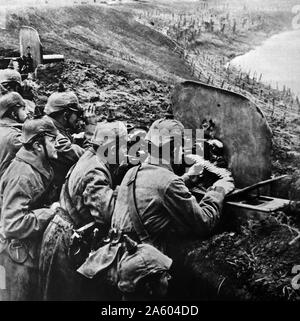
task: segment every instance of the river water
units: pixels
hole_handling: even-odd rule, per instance
[[[292,92],[300,97],[300,29],[286,32],[275,35],[268,39],[260,46],[241,56],[235,58],[229,63],[246,72],[252,71],[250,73],[251,77],[255,71],[259,78],[262,73],[262,80],[264,83],[271,84],[272,87],[282,89],[284,85],[292,90]]]

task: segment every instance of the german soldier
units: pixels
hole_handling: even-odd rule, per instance
[[[72,92],[55,92],[49,97],[44,110],[45,114],[51,118],[55,126],[61,135],[60,139],[57,140],[57,144],[56,146],[58,154],[58,158],[52,161],[52,166],[54,170],[54,188],[56,189],[56,193],[54,200],[58,200],[62,185],[63,185],[66,175],[69,170],[78,160],[84,154],[84,149],[78,145],[74,143],[72,135],[78,131],[80,124],[80,118],[82,113],[77,96]]]
[[[15,92],[11,92],[4,95],[0,98],[0,178],[12,160],[15,156],[18,151],[22,146],[21,138],[22,134],[22,124],[26,120],[27,116],[25,109],[25,102],[19,94]]]
[[[0,290],[0,300],[37,300],[38,252],[43,232],[54,214],[56,206],[48,207],[47,196],[53,175],[53,171],[50,165],[50,159],[57,158],[57,153],[55,149],[55,141],[58,133],[51,120],[47,116],[39,119],[27,120],[24,124],[22,132],[23,141],[23,145],[3,175],[0,181],[0,205],[1,209],[0,220],[0,264],[5,268],[7,276],[6,290]]]
[[[84,291],[82,285],[83,278],[76,272],[76,268],[83,262],[93,248],[96,240],[95,238],[98,230],[98,239],[106,235],[110,227],[111,218],[115,205],[116,193],[114,181],[114,174],[119,164],[119,160],[125,157],[126,150],[127,130],[125,125],[121,122],[104,122],[97,125],[92,141],[93,146],[84,153],[75,166],[69,172],[61,192],[60,198],[61,210],[59,214],[54,217],[44,234],[40,260],[40,284],[42,291],[42,299],[47,300],[73,300],[84,299],[91,294]],[[84,242],[76,245],[76,239],[81,238]],[[116,149],[116,139],[120,144]]]
[[[29,85],[27,81],[22,81],[22,77],[20,73],[16,70],[8,68],[6,69],[0,70],[0,84],[9,92],[16,92],[20,94],[23,98],[26,104],[26,112],[29,114],[34,114],[35,110],[34,96],[32,91],[32,87]]]
[[[200,173],[201,166],[197,163],[192,166],[187,173],[180,177],[174,171],[182,156],[182,142],[184,127],[179,121],[168,119],[159,119],[152,124],[146,138],[150,144],[150,154],[142,165],[131,168],[126,174],[120,186],[115,208],[112,219],[112,227],[122,233],[128,234],[134,241],[150,243],[171,257],[176,262],[179,251],[178,245],[183,239],[193,235],[201,238],[210,234],[216,225],[219,219],[225,195],[234,189],[233,179],[230,175],[226,178],[215,182],[208,190],[199,203],[186,186],[193,187],[196,181],[195,176]],[[164,148],[170,150],[169,159],[165,158]]]

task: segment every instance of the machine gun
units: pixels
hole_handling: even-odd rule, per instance
[[[237,215],[245,214],[248,216],[252,216],[254,213],[261,216],[264,213],[271,213],[279,210],[283,210],[290,205],[290,201],[286,199],[271,197],[272,196],[261,195],[261,188],[265,188],[271,185],[272,183],[287,177],[287,175],[283,175],[277,177],[271,178],[246,187],[241,189],[235,189],[233,192],[226,196],[225,201],[226,207],[229,211],[239,214]],[[205,192],[204,190],[198,187],[192,189],[193,194],[199,201],[204,196]]]
[[[43,64],[48,63],[64,61],[64,56],[60,54],[43,54],[43,48],[40,39],[39,35],[36,29],[28,26],[22,26],[19,33],[19,37],[20,57],[6,57],[0,58],[0,68],[3,69],[7,68],[10,62],[12,61],[15,69],[17,69],[21,74],[23,79],[27,78],[28,73],[33,72],[39,64]]]
[[[184,124],[185,128],[195,130],[203,128],[202,124],[209,124],[209,139],[216,139],[223,144],[223,151],[226,165],[230,170],[235,181],[236,190],[226,197],[224,210],[229,211],[236,217],[244,217],[262,216],[285,208],[290,204],[290,200],[272,197],[270,193],[270,187],[272,183],[284,178],[285,176],[271,178],[271,166],[272,132],[262,111],[252,101],[240,94],[202,83],[193,81],[185,81],[176,85],[172,94],[173,116]],[[205,193],[207,187],[211,185],[215,180],[223,177],[217,174],[221,170],[226,176],[226,170],[215,167],[211,172],[216,175],[205,187],[205,178],[202,186],[191,191],[200,200]],[[210,166],[208,161],[203,167],[210,171]],[[204,157],[209,154],[204,151]]]

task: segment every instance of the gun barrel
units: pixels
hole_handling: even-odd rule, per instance
[[[280,180],[286,177],[287,177],[287,175],[283,175],[281,176],[276,177],[263,181],[261,181],[257,183],[250,186],[246,187],[242,189],[237,189],[235,190],[230,194],[226,197],[227,200],[235,198],[237,196],[247,193],[251,191],[267,185],[278,180]]]

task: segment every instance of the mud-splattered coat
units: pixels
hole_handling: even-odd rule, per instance
[[[0,206],[1,210],[0,219],[0,265],[4,266],[7,274],[6,284],[7,290],[0,290],[0,300],[26,300],[37,299],[36,292],[37,292],[38,260],[39,248],[44,230],[54,215],[54,210],[44,206],[47,201],[47,191],[53,176],[53,171],[49,164],[42,163],[32,152],[25,150],[23,146],[17,154],[15,158],[5,172],[0,181]]]
[[[74,228],[78,228],[94,220],[106,231],[110,226],[111,218],[114,208],[116,198],[112,179],[109,166],[97,156],[94,150],[90,148],[83,155],[73,169],[68,173],[66,182],[63,186],[60,198],[60,203],[65,212],[55,216],[44,233],[40,259],[40,286],[42,290],[42,298],[45,300],[73,300],[84,299],[82,289],[80,284],[81,280],[81,276],[77,273],[68,254],[71,240],[70,239]],[[70,209],[76,208],[75,212]]]

